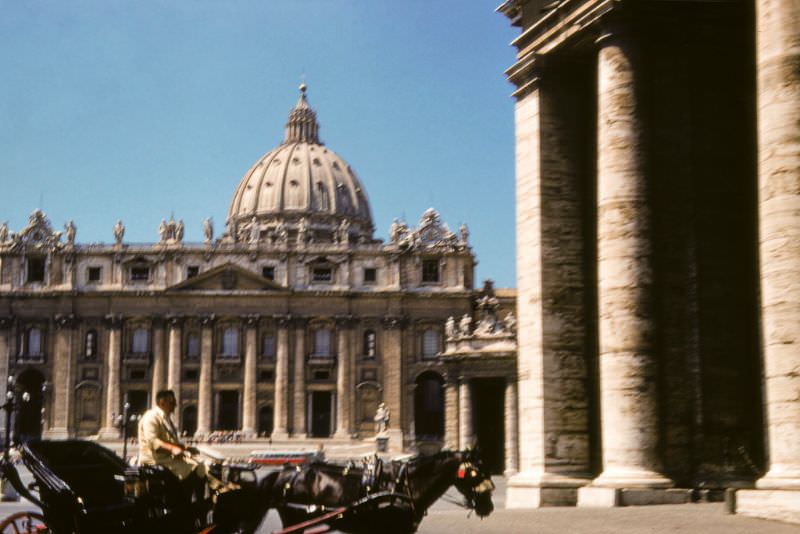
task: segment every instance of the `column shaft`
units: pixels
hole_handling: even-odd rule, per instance
[[[598,68],[598,162],[597,167],[599,339],[603,472],[593,485],[615,487],[661,487],[670,485],[670,481],[659,474],[661,467],[657,449],[658,433],[657,365],[653,339],[652,292],[653,287],[651,230],[646,181],[646,150],[642,117],[641,88],[637,85],[640,67],[637,47],[632,38],[621,34],[605,36],[600,44]]]
[[[56,327],[54,349],[53,368],[52,391],[53,398],[52,407],[52,427],[45,433],[49,439],[67,439],[69,435],[69,423],[71,407],[72,390],[71,383],[72,357],[71,347],[75,329],[74,320],[56,318]]]
[[[382,342],[380,346],[380,352],[383,368],[383,399],[390,411],[390,419],[387,431],[393,434],[390,439],[394,442],[396,440],[402,440],[402,423],[403,419],[402,404],[404,378],[403,376],[402,327],[399,319],[387,319],[384,323]]]
[[[445,427],[444,446],[452,450],[457,450],[459,447],[459,433],[460,429],[459,422],[459,387],[457,381],[449,378],[445,384]]]
[[[517,437],[518,421],[516,380],[512,378],[507,380],[504,395],[504,411],[505,415],[504,430],[504,450],[505,458],[504,475],[509,476],[517,472],[518,468],[517,455]]]
[[[800,489],[800,349],[800,221],[800,67],[800,4],[794,0],[760,0],[756,3],[758,84],[759,212],[763,352],[769,468],[767,474],[756,483],[759,488]]]
[[[293,433],[294,437],[305,438],[307,433],[306,420],[306,398],[305,375],[305,324],[296,324],[294,336],[294,364],[293,387],[293,400],[294,404],[293,413]]]
[[[213,369],[212,365],[213,353],[213,327],[209,324],[202,325],[201,340],[201,362],[198,392],[198,425],[196,434],[201,437],[210,433],[212,429],[212,375]]]
[[[289,406],[288,399],[289,371],[289,347],[288,324],[286,320],[280,320],[279,325],[277,339],[275,377],[274,402],[274,428],[272,434],[272,439],[288,439],[288,410]]]
[[[353,402],[352,396],[351,373],[350,334],[350,326],[348,322],[341,321],[337,333],[338,348],[337,359],[338,360],[337,373],[336,428],[334,437],[341,438],[350,438],[351,433],[350,429],[351,409]]]
[[[246,322],[245,337],[244,374],[243,387],[243,400],[242,404],[243,416],[242,430],[246,437],[252,437],[256,435],[257,405],[257,388],[256,384],[257,366],[257,322]]]
[[[153,370],[152,374],[151,401],[152,405],[156,405],[156,395],[158,391],[165,388],[167,381],[167,364],[166,360],[163,322],[159,320],[153,324]]]
[[[167,388],[174,391],[177,403],[175,412],[172,417],[177,428],[181,428],[181,386],[182,330],[180,322],[176,319],[169,322],[168,339],[167,384]]]
[[[117,324],[111,324],[108,329],[107,372],[105,386],[106,396],[104,425],[100,433],[101,438],[108,439],[115,439],[119,438],[120,434],[119,430],[115,427],[114,417],[120,412],[120,381],[119,374],[120,370],[121,330],[121,325]]]
[[[0,393],[5,399],[5,394],[7,390],[7,379],[9,372],[10,344],[10,327],[11,319],[0,316],[0,378],[3,382],[0,386]],[[6,416],[4,410],[0,410],[0,438],[4,439],[6,426]]]
[[[471,380],[462,378],[459,385],[458,409],[459,417],[459,449],[463,450],[473,446],[473,429]]]

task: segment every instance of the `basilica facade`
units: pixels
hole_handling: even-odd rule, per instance
[[[494,469],[514,469],[516,454],[514,424],[498,433],[494,424],[515,401],[514,291],[494,290],[490,282],[475,290],[473,254],[466,225],[453,233],[432,208],[424,212],[416,226],[394,220],[387,243],[375,238],[373,220],[364,185],[347,162],[320,141],[318,121],[302,85],[299,101],[289,114],[283,143],[263,156],[246,172],[233,195],[224,231],[217,237],[211,220],[204,221],[204,243],[185,243],[183,220],[161,221],[158,242],[143,244],[126,243],[124,221],[116,222],[112,244],[79,244],[72,220],[57,230],[42,211],[34,211],[26,227],[15,232],[2,225],[0,233],[0,376],[11,375],[17,392],[27,393],[14,429],[21,436],[119,438],[119,415],[126,403],[134,415],[149,407],[158,389],[172,388],[178,397],[177,425],[185,434],[203,437],[215,431],[234,431],[247,438],[269,438],[273,441],[313,439],[368,439],[375,435],[375,412],[382,401],[390,414],[386,430],[391,446],[466,446],[479,439],[494,451]]]

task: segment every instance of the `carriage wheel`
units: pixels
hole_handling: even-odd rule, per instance
[[[42,515],[38,513],[25,511],[15,513],[4,519],[0,524],[0,534],[49,534],[53,532],[46,524]]]

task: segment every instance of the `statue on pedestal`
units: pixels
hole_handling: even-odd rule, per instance
[[[378,406],[374,418],[376,425],[376,434],[380,435],[386,432],[390,419],[390,410],[383,401]]]
[[[70,245],[74,245],[75,238],[76,232],[76,227],[73,221],[71,219],[64,227],[66,232],[67,244]]]
[[[115,241],[117,245],[121,245],[125,232],[125,227],[120,219],[118,220],[113,229]]]

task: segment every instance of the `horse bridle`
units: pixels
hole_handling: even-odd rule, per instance
[[[469,489],[471,493],[470,500],[474,500],[478,496],[494,490],[495,486],[490,477],[483,477],[480,471],[471,461],[467,460],[459,464],[456,476],[458,481]]]

